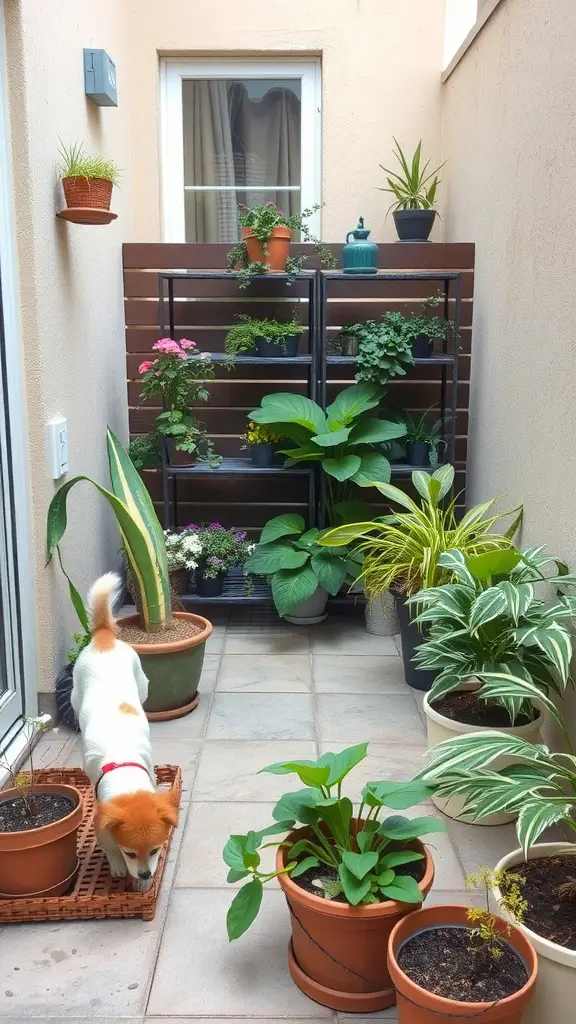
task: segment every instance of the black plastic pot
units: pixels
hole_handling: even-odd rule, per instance
[[[275,448],[272,461],[274,465],[284,465],[286,457],[278,448]],[[287,440],[279,443],[284,447],[291,443]]]
[[[58,721],[62,721],[66,726],[75,731],[79,731],[79,726],[74,712],[71,705],[71,695],[73,684],[73,664],[67,663],[61,670],[58,675],[55,682],[55,699]]]
[[[273,464],[275,455],[274,445],[271,443],[260,443],[256,444],[250,445],[250,458],[253,465],[261,467],[266,467]]]
[[[434,346],[433,340],[427,334],[419,334],[412,343],[412,354],[413,358],[430,358],[432,354]]]
[[[426,629],[422,626],[422,632],[412,620],[412,613],[409,606],[405,602],[404,596],[392,591],[399,623],[405,678],[406,683],[412,688],[426,692],[431,688],[437,673],[429,670],[418,669],[412,661],[416,648],[426,640]]]
[[[427,242],[429,238],[436,215],[436,210],[398,210],[394,211],[393,216],[399,240],[401,241],[420,242]]]
[[[201,569],[196,569],[195,573],[196,591],[199,596],[208,597],[217,597],[221,595],[223,590],[223,586],[226,575],[225,573],[213,578],[206,578]]]
[[[406,444],[406,458],[408,463],[413,466],[430,466],[430,460],[429,458],[430,450],[428,442],[411,442]]]
[[[295,357],[298,353],[298,348],[300,335],[295,334],[286,336],[283,342],[273,341],[263,337],[258,337],[254,338],[257,355],[262,358]]]

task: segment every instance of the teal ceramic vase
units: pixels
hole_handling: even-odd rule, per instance
[[[364,227],[364,219],[361,217],[357,228],[347,234],[341,257],[343,272],[351,274],[375,274],[378,269],[378,244],[369,241],[370,231]]]

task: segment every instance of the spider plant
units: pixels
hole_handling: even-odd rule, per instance
[[[398,141],[394,138],[396,148],[393,152],[400,165],[401,173],[389,169],[382,165],[380,166],[387,176],[388,188],[379,187],[379,190],[391,193],[396,199],[387,210],[406,210],[433,209],[438,186],[441,180],[438,175],[444,164],[439,165],[434,171],[428,172],[430,159],[421,167],[421,150],[422,144],[420,140],[410,162],[406,157]]]

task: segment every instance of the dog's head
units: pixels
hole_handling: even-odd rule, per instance
[[[174,793],[140,791],[118,796],[108,801],[97,804],[97,827],[110,833],[121,852],[130,875],[135,879],[150,880],[155,873],[162,846],[168,839],[170,828],[178,824],[178,799]]]

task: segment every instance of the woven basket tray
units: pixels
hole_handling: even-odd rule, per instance
[[[56,897],[36,898],[0,899],[0,923],[18,923],[22,922],[141,917],[144,921],[153,919],[165,865],[169,843],[165,845],[160,856],[153,883],[145,892],[132,891],[130,879],[111,877],[107,860],[102,850],[97,846],[94,824],[94,795],[92,785],[81,769],[49,769],[35,772],[35,780],[40,783],[70,784],[81,791],[85,802],[85,814],[78,832],[78,856],[80,864],[74,887],[68,894]],[[182,781],[181,770],[178,766],[165,765],[154,768],[160,789],[173,789],[180,799]]]

